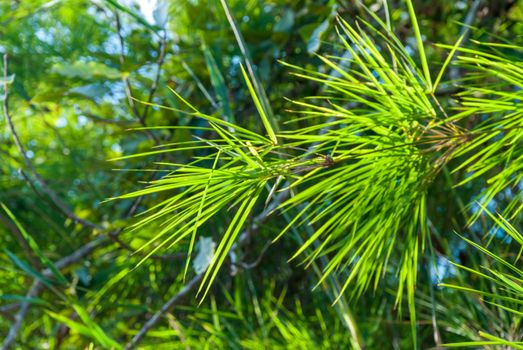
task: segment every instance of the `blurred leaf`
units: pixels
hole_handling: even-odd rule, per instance
[[[65,316],[51,311],[46,311],[49,315],[65,325],[72,330],[80,334],[82,334],[97,341],[101,345],[106,348],[115,349],[124,349],[119,343],[107,336],[100,326],[93,321],[83,307],[75,304],[73,307],[83,323],[76,322]]]
[[[111,89],[107,88],[104,84],[93,83],[95,84],[90,84],[76,87],[69,89],[69,93],[81,95],[90,98],[95,98],[102,97],[111,91],[109,90]]]
[[[221,73],[213,55],[210,49],[205,45],[203,45],[203,51],[208,70],[210,75],[211,83],[213,87],[223,110],[224,116],[227,121],[234,123],[234,117],[231,109],[226,84],[225,86],[225,81]]]
[[[208,267],[212,261],[214,256],[215,248],[216,244],[211,237],[206,237],[200,236],[197,246],[196,246],[198,253],[193,263],[193,268],[197,274],[203,273]]]
[[[14,215],[4,204],[0,202],[0,204],[4,210],[15,224],[24,238],[27,242],[29,246],[40,260],[45,267],[49,268],[53,275],[57,280],[59,282],[65,285],[69,283],[67,281],[65,278],[52,262],[43,254],[35,240],[31,236],[18,221]],[[18,261],[15,255],[12,256]],[[36,273],[39,275],[43,277],[40,273]]]
[[[8,250],[4,249],[4,251],[12,262],[30,276],[40,281],[49,287],[52,286],[52,281],[51,281],[36,270],[28,264],[20,259],[14,254]]]
[[[168,20],[168,13],[169,7],[168,9],[169,2],[166,0],[157,0],[152,14],[154,19],[157,26],[161,28],[165,28],[166,25]]]
[[[122,78],[122,74],[119,70],[109,67],[102,63],[93,61],[89,62],[77,61],[71,64],[65,63],[57,63],[51,68],[51,72],[71,78],[79,78],[87,80],[97,78],[104,78],[113,80]]]
[[[295,15],[293,10],[289,9],[287,9],[283,14],[280,19],[273,27],[273,31],[276,32],[281,32],[283,33],[291,31],[295,21]]]
[[[15,78],[15,74],[12,74],[6,77],[0,77],[0,83],[1,85],[10,84],[14,82]]]
[[[319,49],[321,45],[321,38],[326,30],[328,29],[330,21],[330,19],[326,19],[313,31],[307,43],[307,52],[310,54],[316,53]]]
[[[43,306],[49,308],[54,308],[51,304],[44,300],[40,298],[32,297],[28,297],[19,295],[3,294],[4,295],[0,295],[0,300],[15,301],[32,303],[33,304]]]

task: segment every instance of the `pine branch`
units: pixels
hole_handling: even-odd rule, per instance
[[[166,302],[144,325],[133,339],[126,345],[125,350],[133,349],[142,339],[147,333],[158,321],[163,314],[167,312],[187,294],[195,288],[203,277],[203,273],[194,277],[175,295]],[[251,225],[241,233],[238,241],[233,244],[230,252],[234,252],[238,245],[242,246],[248,243],[252,237],[258,230],[261,225],[275,212],[279,205],[290,197],[290,183],[286,182],[283,186],[284,188],[264,210],[253,219]],[[266,245],[255,262],[244,266],[248,269],[258,264],[268,248],[268,245]],[[319,143],[314,143],[306,150],[307,158],[310,158]],[[330,128],[326,127],[321,129],[319,133],[322,135],[328,132]],[[331,70],[330,76],[335,76],[335,70]],[[229,258],[233,260],[230,253]],[[241,262],[238,266],[242,267]]]

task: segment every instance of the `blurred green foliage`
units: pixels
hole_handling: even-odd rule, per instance
[[[123,348],[158,309],[185,285],[184,270],[188,246],[159,251],[134,270],[147,252],[135,252],[158,233],[161,223],[133,232],[123,229],[140,220],[133,215],[151,208],[169,197],[165,193],[108,202],[104,200],[142,189],[144,181],[158,180],[164,174],[161,162],[185,163],[208,154],[188,146],[182,153],[157,152],[149,157],[120,158],[129,155],[162,150],[193,140],[188,127],[197,128],[195,135],[206,139],[211,133],[205,120],[175,110],[187,108],[171,89],[203,112],[264,135],[264,129],[240,68],[245,59],[220,1],[181,0],[159,1],[154,13],[129,0],[0,0],[0,53],[9,55],[9,112],[27,157],[50,188],[77,217],[97,224],[96,228],[87,227],[64,213],[26,165],[4,115],[0,120],[0,200],[8,210],[0,212],[0,337],[9,337],[23,304],[30,305],[11,346],[15,349],[66,348]],[[141,342],[139,348],[239,348],[413,349],[410,316],[396,307],[397,275],[386,274],[379,289],[367,291],[357,300],[343,296],[338,304],[331,306],[343,284],[334,277],[314,289],[328,260],[306,269],[289,259],[301,246],[300,231],[263,249],[289,221],[283,214],[270,219],[238,254],[244,262],[257,262],[250,269],[227,262],[201,306],[193,291],[167,312]],[[489,184],[483,179],[454,187],[467,173],[464,169],[438,177],[427,192],[431,249],[419,257],[416,296],[416,347],[426,349],[440,344],[482,339],[477,331],[483,330],[508,340],[521,341],[520,317],[469,294],[437,286],[438,282],[466,284],[476,289],[497,289],[481,278],[465,278],[446,259],[474,268],[490,264],[483,252],[468,248],[454,230],[480,241],[481,235],[491,232],[492,220],[486,215],[468,227],[475,205],[468,206]],[[369,18],[365,7],[385,19],[384,1],[320,0],[228,0],[228,4],[246,44],[258,80],[268,98],[275,125],[307,127],[309,122],[290,112],[292,101],[325,94],[324,85],[295,77],[279,60],[321,74],[330,75],[332,67],[316,55],[343,57],[345,50],[336,33],[336,16],[353,23],[357,17]],[[439,1],[417,0],[413,3],[422,33],[431,74],[436,76],[450,48],[431,44],[455,45],[474,1]],[[472,15],[469,43],[477,40],[523,45],[523,0],[484,0]],[[418,47],[404,1],[389,1],[388,12],[397,36],[414,57]],[[198,233],[217,242],[233,216],[229,213],[220,213]],[[489,249],[504,258],[517,256],[519,247],[495,232]],[[52,274],[41,272],[70,255],[95,243],[95,249]],[[503,211],[521,191],[521,184],[512,192],[502,188],[490,210]],[[452,84],[443,83],[445,110],[455,107]],[[477,75],[474,85],[481,86],[494,78]],[[34,281],[46,281],[35,295],[30,293]],[[512,54],[513,61],[522,63],[521,51]],[[519,229],[521,214],[510,221]],[[176,126],[181,128],[143,129],[158,126]],[[521,147],[521,136],[512,142]]]

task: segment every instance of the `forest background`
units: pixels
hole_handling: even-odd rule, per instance
[[[523,0],[390,1],[314,0],[129,1],[105,0],[0,0],[0,53],[2,57],[0,139],[0,331],[4,349],[153,348],[273,348],[438,349],[447,344],[522,349],[523,285],[521,271],[522,140],[523,42]],[[404,108],[407,103],[430,104],[444,123],[439,135],[445,136],[449,125],[460,134],[444,140],[448,143],[422,145],[422,155],[434,151],[437,170],[400,192],[414,188],[424,196],[418,211],[409,207],[415,198],[391,200],[390,188],[417,175],[404,176],[393,164],[372,159],[361,169],[377,175],[353,191],[370,191],[374,199],[345,202],[315,184],[340,190],[349,186],[326,180],[330,171],[342,171],[353,148],[404,149],[415,144],[400,144],[381,128],[402,130],[413,125],[396,119],[377,125],[361,120],[373,110]],[[211,175],[187,167],[172,188],[147,187],[145,183],[162,179],[176,167],[199,160],[210,173],[222,166],[237,178],[250,172],[227,165],[227,157],[268,169],[271,177],[260,189],[233,192],[248,181],[243,178],[213,198]],[[183,210],[163,205],[172,198],[192,205],[193,216],[177,244],[156,235]],[[356,85],[355,81],[387,84],[376,64],[401,72],[403,59],[410,64],[391,90],[392,101]],[[208,205],[207,191],[221,208],[202,224]],[[367,237],[380,237],[383,251],[391,248],[391,255],[371,250]],[[369,139],[345,145],[343,130]],[[336,208],[301,216],[312,205]],[[359,218],[356,223],[345,223],[336,212]],[[159,213],[160,223],[139,221]],[[239,201],[220,202],[230,191]],[[380,51],[394,54],[379,62]],[[323,246],[331,233],[336,244]],[[433,125],[424,118],[415,127]],[[399,174],[390,184],[385,174]],[[329,218],[340,220],[325,230]],[[350,119],[363,129],[350,129]],[[343,239],[355,236],[357,246]],[[365,211],[343,212],[351,206]],[[318,193],[319,202],[305,196]],[[194,197],[178,197],[193,190]],[[355,61],[358,51],[366,61]],[[386,161],[399,156],[387,153]],[[411,93],[414,100],[400,100]]]

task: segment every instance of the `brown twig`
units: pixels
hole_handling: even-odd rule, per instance
[[[260,252],[258,256],[254,261],[250,263],[245,263],[247,262],[240,261],[234,264],[244,270],[247,270],[252,269],[259,265],[268,249],[271,245],[272,243],[269,239],[266,243]]]

